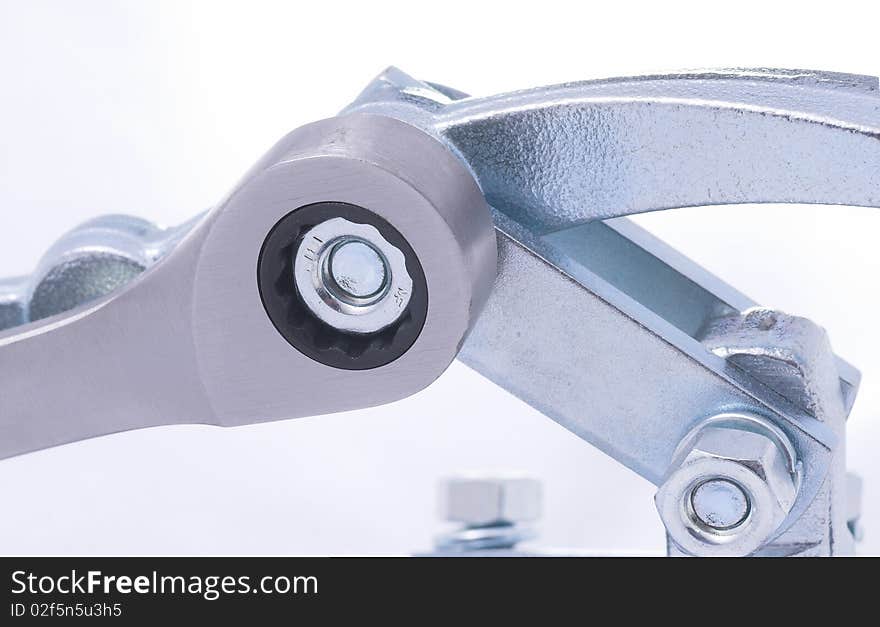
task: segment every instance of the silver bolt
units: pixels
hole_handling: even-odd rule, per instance
[[[453,551],[469,551],[491,549],[510,549],[518,543],[534,538],[536,534],[530,523],[539,518],[541,509],[541,486],[539,481],[530,478],[512,477],[464,477],[447,480],[442,484],[440,495],[441,512],[446,521],[462,523],[462,527],[437,539],[436,546],[438,550]]]
[[[741,487],[731,481],[724,479],[712,479],[699,484],[693,491],[691,495],[691,503],[694,513],[701,523],[713,529],[720,530],[730,530],[742,524],[749,514],[750,502],[748,497]]]
[[[675,454],[668,474],[655,496],[657,509],[671,539],[685,552],[695,555],[749,555],[761,548],[777,531],[794,505],[799,488],[799,472],[794,449],[781,431],[764,419],[746,414],[723,414],[711,418],[685,437]]]
[[[341,241],[332,246],[326,258],[326,274],[325,279],[328,289],[341,299],[348,300],[355,305],[367,306],[382,296],[388,283],[388,270],[386,261],[379,251],[367,242],[358,238],[342,238]]]

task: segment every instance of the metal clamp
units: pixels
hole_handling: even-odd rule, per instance
[[[12,321],[29,322],[0,335],[0,457],[118,430],[182,421],[232,425],[375,405],[413,393],[433,380],[455,356],[659,486],[658,506],[670,533],[670,554],[833,555],[852,551],[845,459],[845,421],[858,390],[859,372],[832,353],[824,330],[806,319],[764,309],[621,216],[676,207],[761,202],[880,206],[880,95],[877,78],[807,71],[729,70],[574,83],[484,98],[414,79],[393,68],[380,75],[341,116],[301,128],[274,147],[219,206],[186,229],[136,280],[86,281],[84,294],[115,292],[43,320],[28,315],[44,271],[0,298]],[[339,219],[376,228],[382,239],[334,230],[334,238],[368,244],[357,254],[374,255],[344,294],[327,265],[332,248],[310,247],[302,239],[329,220]],[[412,293],[397,313],[363,315],[358,299],[388,298],[386,272],[402,278],[401,266],[413,282]],[[730,414],[748,418],[734,426],[716,424]],[[86,246],[72,246],[70,257],[91,258]],[[780,482],[753,472],[767,464]],[[294,279],[298,252],[302,270],[298,288]]]

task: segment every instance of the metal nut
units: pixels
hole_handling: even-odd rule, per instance
[[[684,551],[696,555],[742,556],[751,554],[773,537],[793,506],[798,492],[798,478],[792,449],[782,433],[764,421],[743,415],[724,415],[716,417],[684,441],[673,461],[672,469],[655,496],[656,506],[669,535]]]
[[[447,480],[443,483],[441,491],[441,513],[446,520],[472,526],[511,524],[536,520],[540,516],[541,504],[541,485],[537,480],[526,478],[493,478],[461,477]]]
[[[407,270],[404,253],[387,241],[373,225],[352,222],[337,216],[311,228],[304,236],[297,249],[294,264],[294,279],[298,293],[309,310],[322,321],[336,329],[351,333],[369,334],[380,331],[397,321],[406,309],[413,291],[413,281]]]

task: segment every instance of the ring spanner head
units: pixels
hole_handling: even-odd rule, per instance
[[[495,236],[488,207],[471,174],[447,147],[421,130],[382,115],[354,114],[310,124],[289,134],[270,150],[219,205],[174,239],[174,246],[137,278],[105,297],[66,312],[0,333],[0,458],[107,433],[169,423],[243,424],[327,413],[381,404],[407,396],[430,384],[452,361],[488,296],[496,269]],[[295,274],[309,262],[300,255],[324,264],[316,275],[330,290],[316,296],[340,299],[334,316],[325,313]],[[364,294],[355,274],[365,251],[375,253],[384,273],[376,289]]]

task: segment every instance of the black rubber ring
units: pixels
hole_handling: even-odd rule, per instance
[[[263,243],[258,262],[257,277],[260,294],[265,310],[276,329],[292,346],[311,359],[332,367],[349,370],[366,370],[386,365],[403,355],[416,341],[425,323],[428,305],[427,284],[423,270],[415,253],[403,236],[381,217],[359,206],[337,202],[321,202],[299,208],[287,214],[271,230]],[[301,239],[311,228],[327,220],[338,217],[375,227],[385,239],[404,254],[407,270],[413,282],[412,294],[405,310],[395,323],[375,333],[357,334],[340,331],[317,318],[299,297],[294,280],[294,258]]]

